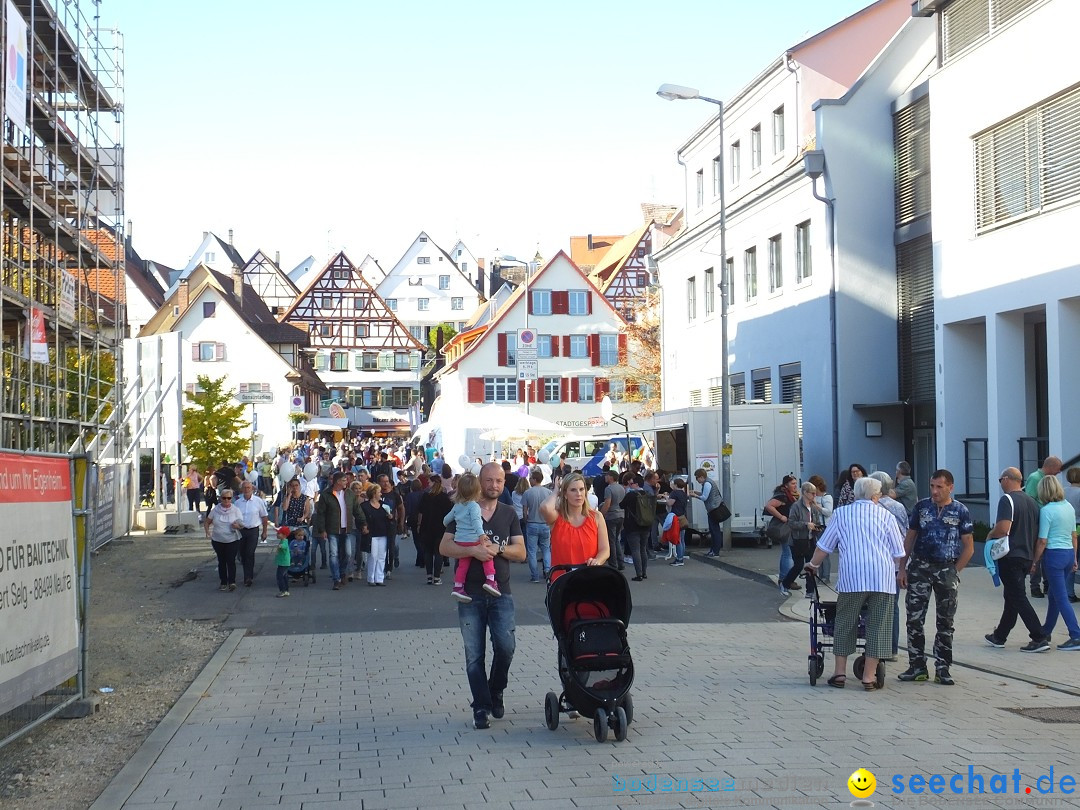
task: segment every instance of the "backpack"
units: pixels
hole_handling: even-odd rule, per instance
[[[645,528],[651,527],[655,518],[656,508],[656,496],[642,490],[637,490],[634,506],[634,519],[638,526]]]

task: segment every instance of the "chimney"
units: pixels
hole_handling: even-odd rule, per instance
[[[228,231],[228,242],[230,246],[233,246],[233,239],[234,233],[233,229],[230,228]]]
[[[280,270],[281,264],[280,255],[280,251],[276,249],[275,254],[275,264]]]
[[[209,232],[207,231],[203,231],[202,236],[203,240],[207,239]]]
[[[125,242],[125,247],[126,251],[131,251],[133,226],[131,219],[128,219],[126,225],[127,223],[127,228]]]
[[[234,264],[232,269],[233,285],[233,295],[237,302],[238,308],[243,311],[244,285],[242,269],[238,265]]]
[[[483,268],[481,267],[477,269],[475,285],[476,288],[481,297],[484,297],[484,275]]]
[[[188,280],[186,277],[179,279],[176,305],[180,313],[185,312],[188,307],[189,301],[189,291]]]
[[[587,237],[587,249],[591,251],[594,249],[593,236],[590,232]]]

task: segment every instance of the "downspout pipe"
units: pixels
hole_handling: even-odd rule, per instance
[[[819,193],[817,183],[821,174],[812,174],[812,193],[815,199],[825,204],[827,209],[826,233],[831,272],[831,282],[829,292],[829,310],[831,362],[830,376],[832,407],[832,449],[833,481],[838,479],[840,466],[839,445],[838,357],[837,304],[837,293],[838,281],[837,274],[835,220],[835,201]]]

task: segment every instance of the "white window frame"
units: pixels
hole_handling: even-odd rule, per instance
[[[576,316],[588,315],[588,290],[583,290],[573,289],[568,291],[568,314]]]
[[[749,303],[756,300],[757,296],[757,258],[756,245],[744,250],[744,292],[745,296],[744,300]]]
[[[760,123],[751,128],[750,134],[751,140],[751,171],[754,172],[760,170],[762,162],[762,144],[761,139],[762,135]]]
[[[730,165],[729,170],[731,178],[731,186],[736,186],[740,183],[741,165],[741,142],[737,140],[730,145]]]
[[[394,298],[388,298],[384,300],[388,309],[393,312],[397,311],[398,303],[398,299]]]
[[[438,289],[443,290],[448,290],[450,286],[450,275],[440,275],[438,281]]]
[[[464,310],[464,301],[463,297],[451,297],[451,310]]]
[[[516,377],[504,377],[489,376],[484,378],[484,385],[485,389],[484,398],[484,403],[518,403],[518,386]]]
[[[584,335],[570,335],[570,346],[569,357],[579,359],[589,357],[588,342],[588,336]]]
[[[773,110],[772,117],[773,151],[774,157],[781,156],[785,151],[785,142],[786,138],[785,125],[784,105],[781,105],[777,108]]]
[[[529,291],[532,298],[532,315],[552,315],[551,289],[533,289]]]
[[[426,298],[419,298],[417,301],[417,305],[418,311],[429,311],[430,299]]]
[[[716,288],[714,268],[706,268],[704,271],[704,317],[708,318],[715,313],[715,294]]]
[[[552,346],[553,336],[541,334],[537,336],[536,346],[537,350],[537,357],[540,359],[545,359],[553,357],[552,350]]]
[[[702,209],[704,202],[704,170],[702,168],[696,172],[696,205],[698,209]]]
[[[810,225],[811,221],[807,220],[795,226],[796,274],[796,283],[802,283],[812,278],[812,251]]]
[[[426,265],[430,264],[430,256],[417,256],[417,265]]]
[[[598,336],[599,344],[599,357],[600,365],[605,366],[616,366],[619,362],[618,334],[610,333],[602,333]]]
[[[595,392],[595,378],[591,376],[582,376],[578,378],[578,403],[593,403],[596,401]]]
[[[546,403],[556,403],[561,402],[562,388],[562,379],[559,377],[545,377],[543,381],[544,388],[543,395],[543,401]]]
[[[696,276],[690,276],[686,282],[686,299],[687,315],[688,321],[694,321],[697,317],[697,281]]]
[[[769,279],[769,285],[770,293],[774,293],[782,291],[783,285],[783,243],[781,234],[777,234],[768,239]]]
[[[723,181],[722,170],[722,156],[713,157],[712,165],[713,197],[720,197],[722,190],[721,185]]]

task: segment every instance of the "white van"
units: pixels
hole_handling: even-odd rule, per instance
[[[541,452],[546,451],[548,455],[548,464],[553,468],[559,465],[561,455],[565,453],[567,466],[590,477],[600,474],[605,456],[613,444],[619,452],[625,453],[627,445],[627,434],[620,435],[604,436],[567,435],[551,440],[541,448]],[[642,447],[647,446],[643,435],[639,433],[630,433],[630,440],[635,453],[639,453]]]

